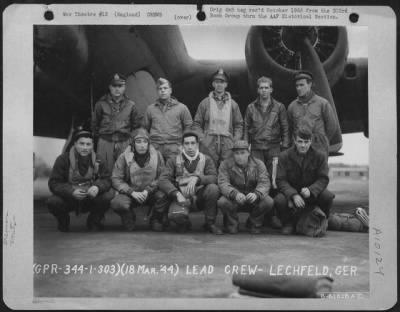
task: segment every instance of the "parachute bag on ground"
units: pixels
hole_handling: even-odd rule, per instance
[[[319,207],[315,207],[313,210],[309,211],[309,210],[302,212],[300,217],[296,225],[296,233],[304,235],[314,237],[321,237],[325,235],[328,226],[328,222],[327,218],[325,214]]]
[[[363,224],[354,214],[348,213],[334,213],[332,214],[331,214],[328,220],[328,230],[337,231],[360,232],[365,232],[367,228]]]
[[[168,215],[168,219],[178,224],[182,223],[183,222],[188,218],[189,214],[189,209],[186,205],[182,205],[177,202],[178,201],[173,201],[170,206],[169,208]]]

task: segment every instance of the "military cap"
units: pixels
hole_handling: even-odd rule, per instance
[[[93,135],[92,132],[87,130],[83,129],[83,127],[79,127],[74,134],[73,139],[75,143],[79,138],[83,137],[88,138],[89,138],[93,139]]]
[[[221,68],[215,72],[212,76],[212,79],[213,81],[218,79],[222,80],[226,82],[228,82],[229,78],[227,74],[226,74],[222,68]]]
[[[132,140],[138,139],[139,138],[143,138],[147,140],[150,140],[150,138],[149,134],[147,130],[143,128],[139,128],[134,130],[131,136]]]
[[[199,141],[199,135],[196,131],[192,130],[185,130],[182,136],[182,143],[184,139],[184,138],[192,136],[196,137],[198,143]]]
[[[239,150],[244,149],[248,150],[249,149],[249,145],[247,141],[243,140],[237,140],[239,141],[235,141],[233,147],[230,149],[235,150]]]
[[[294,78],[295,80],[296,81],[302,79],[304,79],[313,80],[313,76],[310,72],[306,71],[300,71],[296,73]]]
[[[124,85],[126,82],[126,77],[123,75],[119,73],[114,73],[111,78],[110,81],[110,85]]]

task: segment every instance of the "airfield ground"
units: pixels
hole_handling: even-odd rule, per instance
[[[56,221],[47,211],[43,199],[48,195],[46,181],[38,179],[35,183],[34,225],[34,263],[39,264],[55,264],[59,269],[57,274],[34,274],[34,295],[38,297],[82,297],[141,298],[227,298],[238,289],[232,283],[232,272],[237,269],[244,274],[251,274],[250,270],[276,271],[279,264],[284,267],[300,265],[310,266],[314,276],[326,268],[334,280],[333,291],[342,292],[360,292],[368,296],[369,286],[369,242],[367,233],[359,233],[328,231],[324,238],[312,238],[301,236],[282,236],[278,230],[265,227],[262,235],[250,235],[241,223],[241,233],[233,235],[216,236],[202,232],[203,216],[201,212],[190,215],[194,227],[190,233],[181,234],[169,232],[161,233],[151,232],[144,220],[144,211],[138,211],[138,230],[132,234],[121,231],[119,217],[111,212],[106,214],[106,228],[104,232],[96,233],[87,233],[85,225],[87,215],[71,216],[71,233],[61,233],[56,230]],[[332,180],[329,187],[336,195],[333,212],[348,212],[359,206],[368,207],[368,180],[339,177]],[[66,265],[70,265],[71,272],[66,275]],[[241,213],[240,218],[243,223],[247,215]],[[222,224],[222,216],[218,215],[218,224]]]

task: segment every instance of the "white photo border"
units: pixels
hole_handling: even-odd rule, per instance
[[[165,13],[161,20],[149,19],[144,13],[142,18],[133,20],[110,17],[101,19],[84,17],[63,17],[63,11],[114,10],[117,6],[124,10],[133,7],[144,12],[153,9],[151,5],[127,5],[79,4],[63,5],[15,4],[8,7],[3,13],[3,178],[4,185],[3,229],[8,229],[8,223],[15,224],[12,243],[8,232],[6,241],[3,230],[3,269],[4,301],[12,309],[131,309],[139,306],[141,310],[152,309],[190,309],[197,306],[206,309],[284,309],[295,307],[299,309],[352,309],[359,310],[388,309],[397,302],[397,261],[397,169],[396,58],[396,15],[390,7],[378,6],[347,6],[351,12],[357,12],[360,18],[356,26],[368,26],[368,64],[370,167],[370,231],[369,235],[370,271],[370,298],[356,301],[309,299],[270,299],[267,306],[264,300],[240,299],[157,299],[75,298],[34,298],[32,266],[33,262],[33,181],[31,156],[33,152],[33,25],[72,24],[165,24],[221,25],[225,24],[294,25],[351,26],[348,16],[341,16],[336,20],[319,20],[303,21],[294,19],[289,22],[265,20],[235,20],[220,19],[201,22],[196,19],[196,5],[157,5],[157,9]],[[54,12],[55,20],[47,22],[42,16],[48,8]],[[175,20],[174,14],[192,15],[190,22]],[[215,5],[202,5],[207,16],[210,7]],[[376,274],[382,265],[384,275]]]

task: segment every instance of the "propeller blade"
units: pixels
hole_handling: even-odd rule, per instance
[[[336,131],[330,142],[330,146],[329,150],[331,154],[339,151],[342,146],[342,136],[339,122],[332,94],[327,77],[319,57],[307,36],[305,36],[303,43],[301,47],[301,61],[302,69],[310,71],[314,77],[314,81],[313,88],[317,94],[323,97],[328,100],[334,112],[335,117],[337,126]]]

